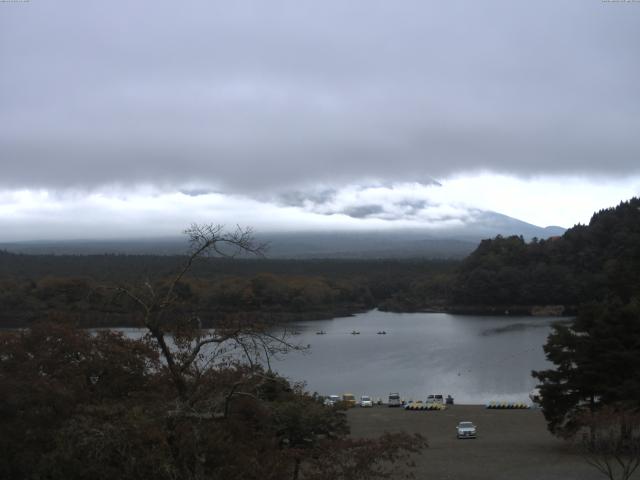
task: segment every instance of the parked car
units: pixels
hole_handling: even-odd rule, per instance
[[[444,398],[442,394],[436,394],[434,395],[428,395],[426,401],[427,404],[440,404],[444,405],[445,403]]]
[[[326,399],[325,397],[324,404],[327,406],[333,406],[337,404],[337,403],[341,401],[341,397],[338,395],[329,395]]]
[[[400,399],[400,394],[396,392],[397,393],[390,393],[388,399],[388,406],[391,407],[400,407],[402,404],[401,397]]]
[[[373,402],[371,398],[371,397],[364,395],[360,397],[360,406],[363,407],[373,407]]]
[[[477,428],[472,422],[468,421],[463,421],[458,424],[456,428],[457,432],[457,439],[472,438],[477,438]]]
[[[355,395],[350,393],[344,393],[342,396],[342,401],[349,407],[355,407],[357,403]]]

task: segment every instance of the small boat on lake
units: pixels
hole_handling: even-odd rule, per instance
[[[326,333],[325,331],[321,330],[322,331],[317,331],[316,334],[319,335],[325,335]]]
[[[361,333],[358,331],[353,330],[351,333],[353,335],[358,335]]]
[[[386,331],[378,331],[377,334],[380,335],[386,335]]]

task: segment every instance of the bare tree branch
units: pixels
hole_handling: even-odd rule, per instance
[[[629,410],[622,407],[609,406],[592,413],[585,414],[580,421],[588,431],[583,433],[580,443],[581,450],[586,462],[611,480],[628,480],[640,466],[640,412]]]
[[[198,355],[203,347],[209,344],[216,343],[222,343],[232,339],[236,337],[239,333],[239,331],[235,331],[220,337],[216,337],[214,336],[198,341],[193,348],[188,358],[184,360],[181,367],[181,371],[186,371],[193,363],[197,358]]]
[[[164,287],[158,287],[159,283],[155,283],[146,278],[139,289],[135,293],[133,288],[118,286],[113,289],[132,300],[142,312],[144,319],[143,323],[158,346],[168,369],[181,396],[185,396],[190,385],[194,386],[198,384],[197,378],[200,374],[199,362],[206,345],[223,345],[230,342],[238,346],[244,354],[244,359],[253,369],[259,366],[263,355],[270,370],[270,356],[302,348],[286,341],[287,332],[278,337],[268,332],[265,327],[254,324],[223,325],[218,327],[211,332],[204,334],[199,319],[197,325],[191,325],[188,320],[171,324],[166,323],[170,315],[175,315],[180,297],[176,293],[178,287],[199,258],[211,255],[232,258],[240,254],[263,255],[267,245],[256,242],[252,229],[238,226],[232,231],[226,231],[222,224],[193,224],[183,232],[187,237],[189,246],[187,256],[185,261]],[[167,335],[172,335],[170,343],[166,340]]]

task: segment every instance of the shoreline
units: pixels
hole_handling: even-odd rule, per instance
[[[280,324],[287,324],[308,321],[320,321],[351,317],[376,310],[387,313],[407,314],[416,313],[450,314],[454,315],[469,316],[535,317],[547,317],[568,318],[576,315],[576,308],[557,305],[541,306],[492,306],[488,307],[474,306],[454,306],[405,310],[381,308],[377,306],[370,308],[355,305],[331,310],[319,310],[303,312],[279,311],[251,311],[229,312],[220,311],[208,312],[199,312],[204,319],[203,328],[213,328],[216,321],[235,313],[246,315],[254,315],[267,323]],[[81,328],[142,328],[138,322],[129,320],[133,315],[120,312],[97,312],[73,312],[67,314],[66,320]],[[3,312],[4,318],[0,318],[0,329],[6,329],[27,328],[34,323],[47,320],[48,316],[57,312],[46,312],[41,317],[34,313],[11,316],[11,312]],[[100,321],[93,321],[97,317]]]

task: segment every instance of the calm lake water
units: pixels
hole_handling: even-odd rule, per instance
[[[469,404],[484,404],[490,401],[529,401],[528,394],[537,384],[530,371],[549,368],[542,349],[553,323],[568,322],[568,318],[548,317],[517,317],[456,315],[436,313],[392,313],[373,310],[350,317],[294,323],[288,325],[287,329],[298,333],[289,339],[298,345],[310,345],[309,349],[303,352],[294,351],[272,360],[271,365],[273,369],[294,382],[305,381],[308,391],[325,395],[349,392],[357,396],[366,395],[386,399],[390,392],[399,392],[404,399],[424,399],[429,394],[453,395],[456,403]],[[145,333],[142,329],[120,329],[129,337],[140,337]],[[386,331],[386,335],[377,335],[378,331]],[[317,335],[317,331],[325,331],[325,335]],[[354,330],[361,334],[351,335]]]
[[[568,320],[555,317],[507,317],[456,315],[433,313],[398,314],[374,310],[350,317],[295,323],[291,327],[299,333],[292,338],[298,343],[312,347],[306,353],[292,352],[273,362],[272,368],[293,381],[306,381],[307,389],[324,395],[348,392],[385,398],[391,392],[399,392],[404,399],[422,399],[431,393],[451,394],[457,403],[482,404],[492,400],[528,401],[528,393],[535,387],[536,381],[530,376],[531,370],[548,368],[542,347],[553,323]],[[360,331],[360,335],[351,335],[352,330]],[[321,329],[326,335],[316,335]],[[377,335],[384,330],[387,335]]]

